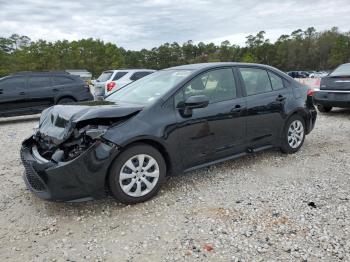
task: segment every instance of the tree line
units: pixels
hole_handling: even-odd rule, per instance
[[[246,45],[242,47],[224,40],[220,45],[200,42],[196,44],[190,40],[182,44],[176,42],[163,44],[150,50],[144,49],[137,51],[127,50],[112,43],[106,43],[102,40],[89,38],[76,41],[61,40],[53,42],[42,40],[32,41],[29,37],[14,34],[9,37],[0,37],[0,77],[19,71],[35,71],[77,69],[87,69],[96,77],[103,71],[108,69],[129,68],[140,68],[161,69],[178,65],[203,62],[227,62],[231,61],[260,63],[274,66],[284,71],[295,70],[330,70],[343,63],[350,62],[350,32],[341,32],[335,27],[329,30],[318,32],[313,26],[304,30],[299,29],[294,31],[289,35],[282,35],[273,43],[265,37],[265,32],[261,31],[254,35],[246,36]]]

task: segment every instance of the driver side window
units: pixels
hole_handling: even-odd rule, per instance
[[[210,71],[194,78],[191,82],[175,95],[175,105],[177,105],[181,102],[185,101],[188,97],[196,95],[204,95],[208,97],[210,103],[214,103],[233,99],[237,97],[237,90],[234,77],[233,72],[231,68],[224,68]]]
[[[11,92],[24,90],[26,85],[26,81],[25,77],[15,77],[11,78],[6,78],[0,82],[0,90],[6,93],[11,93]]]

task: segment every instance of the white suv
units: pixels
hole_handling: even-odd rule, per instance
[[[102,73],[94,83],[95,92],[95,96],[105,96],[128,84],[141,78],[154,72],[156,70],[144,69],[124,69],[122,70],[110,70],[102,72]]]

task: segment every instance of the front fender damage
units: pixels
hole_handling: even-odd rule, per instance
[[[137,114],[142,109],[138,108],[122,106],[103,102],[105,104],[93,104],[56,106],[48,109],[43,112],[34,135],[23,141],[21,151],[21,158],[25,168],[24,179],[28,188],[41,198],[57,201],[85,200],[89,198],[97,199],[106,195],[105,179],[111,164],[120,151],[120,146],[103,138],[103,134],[109,129],[127,121]]]
[[[36,143],[32,136],[23,142],[21,150],[21,158],[25,168],[24,179],[28,188],[41,198],[49,200],[60,201],[81,201],[91,199],[98,199],[104,197],[107,193],[105,186],[105,178],[109,168],[110,164],[118,153],[118,148],[115,146],[108,145],[101,141],[94,142],[88,149],[72,160],[55,163],[54,159],[50,161],[33,153],[33,147]]]
[[[125,110],[122,113],[118,112],[113,115],[109,114],[100,115],[96,114],[89,114],[85,112],[76,112],[64,110],[61,108],[54,107],[44,111],[40,119],[39,125],[33,137],[35,143],[32,150],[39,158],[46,159],[49,161],[60,162],[66,162],[76,158],[89,148],[94,143],[99,140],[112,146],[117,146],[113,143],[105,140],[101,136],[110,128],[116,126],[126,121],[131,118],[139,112],[139,110]]]

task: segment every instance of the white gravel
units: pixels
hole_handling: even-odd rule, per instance
[[[26,189],[21,177],[23,170],[19,156],[20,142],[31,133],[38,116],[0,119],[0,179],[0,261],[187,261],[273,261],[277,260],[300,261],[350,261],[350,111],[340,109],[328,114],[319,114],[316,128],[307,138],[301,151],[293,155],[284,155],[277,150],[267,151],[170,179],[156,198],[148,202],[132,206],[126,206],[116,203],[112,198],[82,203],[54,203],[40,200]]]

